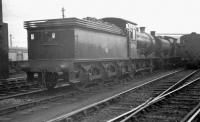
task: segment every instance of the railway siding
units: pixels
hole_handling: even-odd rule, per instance
[[[155,95],[156,93],[161,92],[167,89],[169,87],[163,87],[163,82],[167,82],[164,84],[168,84],[168,86],[171,86],[172,85],[186,75],[186,74],[190,73],[192,73],[188,71],[183,73],[183,72],[178,75],[170,76],[171,77],[165,79],[159,80],[156,82],[152,82],[147,85],[138,88],[134,90],[130,90],[130,92],[126,94],[121,95],[115,99],[109,100],[110,101],[104,100],[100,102],[89,106],[88,106],[59,117],[46,122],[60,122],[70,120],[76,121],[91,122],[95,122],[100,120],[102,121],[106,121],[126,111],[130,110],[130,108],[133,108],[139,105]],[[162,85],[163,90],[159,89],[158,91],[155,90],[161,86]]]
[[[138,85],[143,84],[153,79],[173,71],[157,71],[152,74],[145,75],[145,77],[137,77],[137,78],[130,81],[125,81],[121,83],[112,82],[103,87],[95,87],[88,90],[90,91],[78,92],[74,92],[74,89],[72,93],[67,94],[69,95],[65,94],[69,92],[66,91],[62,93],[66,95],[65,97],[61,96],[60,98],[52,100],[47,100],[43,101],[42,100],[40,104],[32,104],[32,106],[23,106],[23,108],[15,106],[19,109],[13,109],[15,110],[11,113],[2,115],[0,116],[4,117],[12,118],[12,121],[9,122],[15,122],[22,121],[20,122],[35,121],[42,121],[51,119],[53,116],[57,115],[61,115],[66,112],[70,112],[88,105],[102,100],[116,94],[131,88]],[[44,116],[39,116],[42,114]],[[25,115],[22,113],[26,113]],[[42,109],[45,108],[47,109]]]
[[[141,110],[134,113],[122,121],[123,122],[135,121],[136,122],[144,122],[148,120],[148,122],[152,122],[169,121],[177,121],[186,122],[188,114],[193,111],[194,108],[199,106],[199,102],[200,94],[199,90],[200,86],[199,80],[200,82],[200,78],[197,78],[172,91],[171,92],[164,95],[156,100],[151,102],[146,106],[142,108],[141,109]]]

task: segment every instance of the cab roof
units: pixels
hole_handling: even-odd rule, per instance
[[[115,24],[115,25],[120,27],[125,28],[127,23],[129,23],[136,26],[138,24],[125,19],[113,17],[105,17],[107,18],[102,18],[102,20],[107,22]]]

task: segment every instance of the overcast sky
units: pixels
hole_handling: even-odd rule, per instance
[[[187,33],[196,32],[200,33],[200,4],[199,0],[3,0],[3,6],[4,22],[9,23],[9,34],[13,34],[13,45],[18,46],[27,47],[26,31],[23,27],[23,22],[29,20],[48,19],[61,18],[62,16],[61,9],[63,6],[66,10],[65,15],[67,17],[78,17],[76,18],[93,17],[99,18],[108,17],[118,17],[126,19],[134,22],[141,26],[147,27],[147,31],[154,30],[159,33]]]

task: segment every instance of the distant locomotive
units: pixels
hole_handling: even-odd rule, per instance
[[[84,88],[88,83],[103,80],[103,81],[115,78],[123,77],[125,75],[145,70],[152,70],[160,64],[172,62],[175,63],[177,59],[175,52],[176,41],[170,38],[160,37],[156,37],[154,31],[150,35],[145,32],[145,28],[141,27],[139,32],[139,30],[136,23],[119,18],[104,18],[99,20],[88,17],[83,19],[71,18],[58,19],[46,20],[26,21],[24,25],[28,33],[28,53],[29,61],[22,66],[24,71],[27,73],[27,78],[30,82],[36,79],[39,80],[42,85],[48,88],[53,88],[60,77],[61,77],[67,82],[73,84],[75,83],[78,88]]]
[[[181,55],[185,63],[188,68],[199,68],[200,66],[200,46],[199,48],[200,42],[200,34],[195,33],[193,32],[194,33],[184,35],[180,37],[181,53]]]

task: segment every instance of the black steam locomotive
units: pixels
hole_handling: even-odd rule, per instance
[[[200,34],[198,34],[194,32],[193,33],[184,35],[180,37],[181,53],[181,57],[183,58],[184,64],[185,64],[187,68],[199,68],[200,66],[200,47],[199,49],[200,41]]]
[[[104,81],[115,78],[123,77],[124,75],[131,74],[145,70],[149,70],[151,71],[155,68],[164,64],[173,64],[177,63],[178,58],[176,54],[176,39],[168,37],[155,36],[155,32],[152,31],[150,35],[145,32],[145,28],[143,27],[138,28],[136,23],[124,19],[108,17],[110,18],[97,19],[89,17],[82,19],[73,18],[55,19],[47,20],[25,21],[23,26],[27,29],[28,37],[28,53],[29,61],[22,66],[24,71],[27,73],[27,78],[30,82],[36,79],[44,86],[52,89],[60,78],[71,84],[76,84],[80,88],[84,88],[88,83],[102,80]]]

